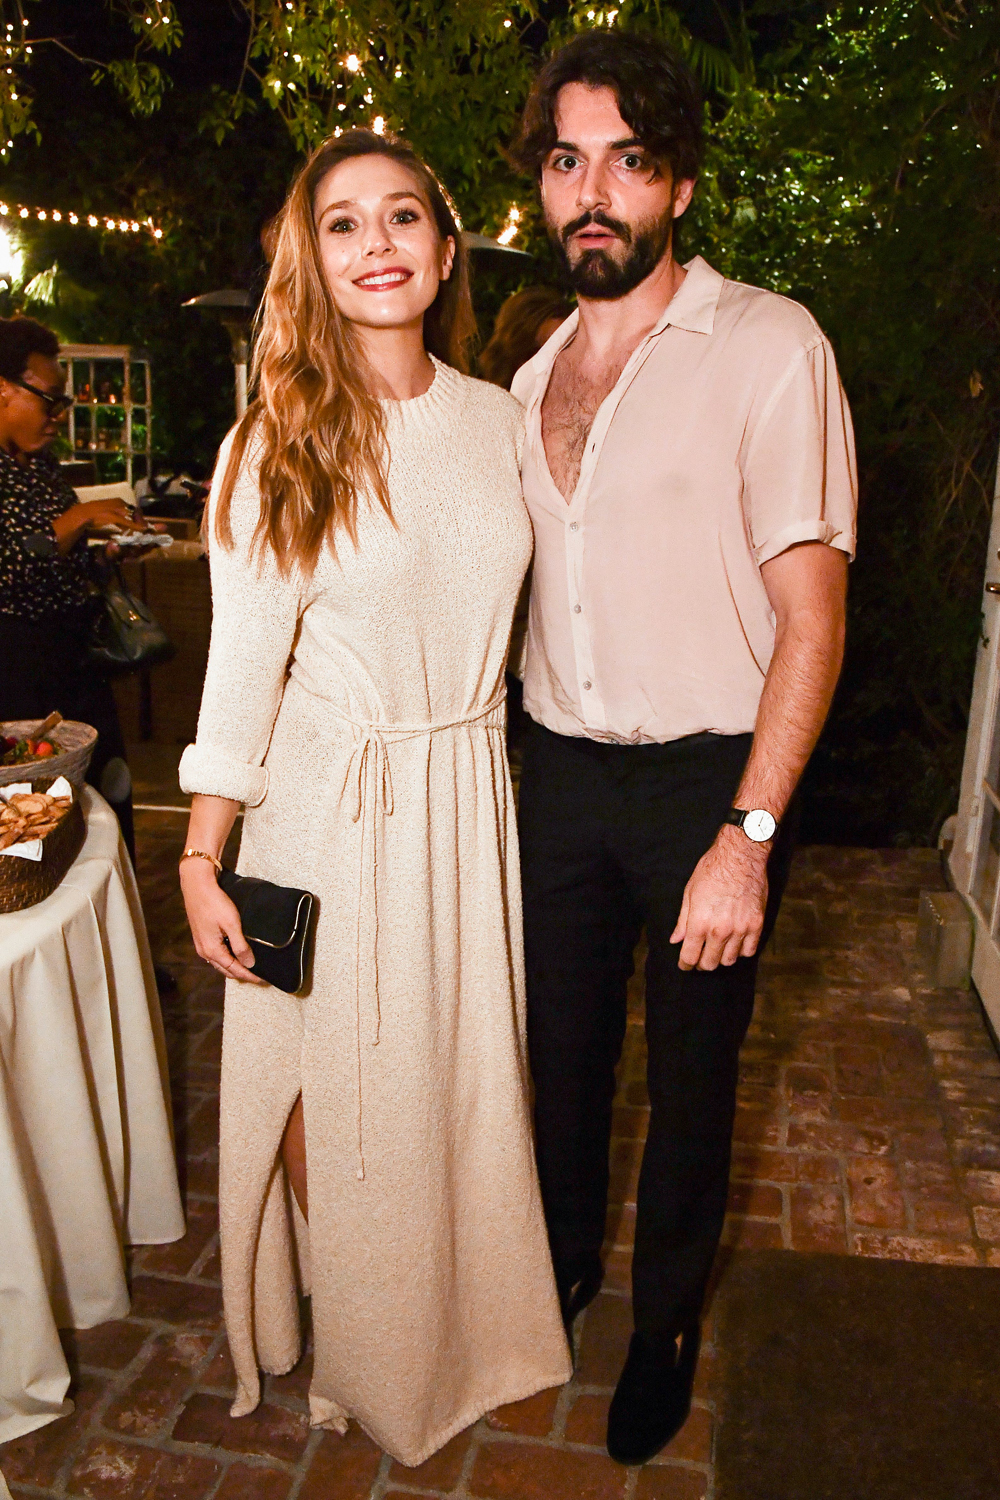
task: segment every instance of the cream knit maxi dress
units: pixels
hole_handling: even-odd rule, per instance
[[[504,743],[504,670],[513,611],[533,542],[518,483],[522,409],[506,393],[436,363],[427,394],[386,408],[394,524],[375,506],[360,505],[358,549],[342,535],[308,582],[251,564],[247,555],[260,504],[252,463],[240,473],[233,500],[234,549],[211,542],[213,635],[196,740],[180,763],[182,788],[246,803],[238,871],[313,891],[319,908],[311,989],[303,996],[227,981],[221,1089],[220,1208],[225,1318],[239,1385],[232,1415],[248,1414],[259,1403],[259,1369],[284,1373],[300,1358],[297,1287],[311,1291],[315,1353],[310,1402],[313,1423],[343,1431],[350,1416],[403,1464],[417,1465],[484,1412],[568,1380],[571,1370],[549,1258],[529,1128],[519,870],[511,790]],[[278,1152],[287,1116],[300,1090],[304,1101],[310,1229],[294,1207]]]

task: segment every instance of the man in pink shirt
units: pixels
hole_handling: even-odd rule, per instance
[[[578,308],[516,377],[512,389],[528,410],[522,481],[536,536],[523,701],[532,722],[525,748],[520,807],[531,1064],[535,1083],[538,1162],[556,1275],[567,1325],[600,1288],[614,1073],[624,1035],[631,954],[643,924],[647,930],[646,1007],[650,1124],[639,1183],[633,1273],[634,1339],[609,1413],[608,1452],[622,1463],[645,1463],[688,1417],[703,1296],[724,1222],[740,1046],[752,1015],[758,949],[774,922],[793,844],[793,794],[825,720],[841,665],[847,566],[854,549],[856,486],[850,418],[830,345],[806,309],[775,294],[724,279],[698,256],[683,267],[673,255],[673,229],[694,191],[702,147],[700,98],[687,68],[661,41],[644,34],[593,31],[575,39],[543,67],[526,107],[514,159],[537,176],[549,231],[578,296]]]

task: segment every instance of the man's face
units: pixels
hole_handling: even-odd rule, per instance
[[[560,89],[556,110],[557,142],[541,168],[541,195],[550,237],[562,258],[578,296],[595,299],[616,299],[626,295],[649,276],[669,249],[673,220],[688,207],[695,182],[688,180],[675,182],[668,168],[654,164],[621,116],[614,92],[608,87],[592,88],[576,81]]]

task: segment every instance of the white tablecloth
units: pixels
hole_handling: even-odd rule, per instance
[[[137,887],[112,811],[97,793],[85,787],[82,797],[87,824],[86,844],[60,886],[47,900],[21,913],[0,915],[0,1442],[12,1439],[73,1410],[66,1393],[70,1377],[56,1330],[61,1327],[85,1328],[127,1315],[130,1306],[121,1245],[168,1243],[184,1235],[184,1223],[173,1152],[162,1022]]]

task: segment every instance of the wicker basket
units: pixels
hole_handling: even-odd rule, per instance
[[[40,862],[13,856],[0,856],[0,913],[19,912],[46,899],[58,886],[81,850],[86,836],[85,822],[79,799],[74,799],[73,805],[55,828],[42,838],[42,857]],[[55,778],[47,776],[32,781],[33,790],[47,791]]]
[[[56,753],[44,760],[34,760],[20,765],[0,766],[0,786],[36,779],[41,775],[54,779],[62,774],[78,789],[82,786],[97,739],[97,731],[90,726],[76,721],[62,720],[46,737],[57,748]],[[33,719],[0,723],[0,735],[18,739],[36,738],[40,721]]]

